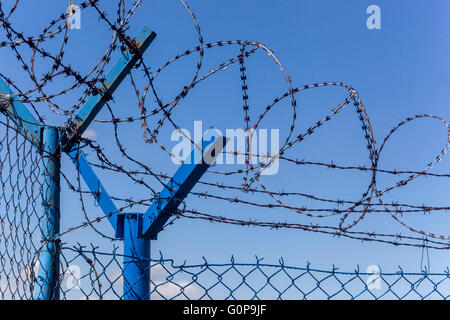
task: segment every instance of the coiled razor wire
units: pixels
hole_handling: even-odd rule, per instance
[[[188,202],[183,204],[181,209],[173,213],[174,220],[181,218],[242,226],[254,226],[275,229],[294,229],[333,236],[394,245],[445,250],[450,249],[450,236],[408,224],[403,216],[414,213],[441,214],[448,212],[449,206],[420,205],[385,201],[384,196],[409,184],[419,177],[449,178],[450,174],[437,174],[429,171],[442,160],[450,145],[450,128],[445,119],[433,115],[423,114],[410,117],[397,124],[377,147],[367,109],[355,88],[340,82],[323,82],[297,87],[273,50],[259,42],[242,40],[205,42],[197,18],[187,3],[179,0],[193,21],[199,45],[174,56],[153,73],[142,55],[130,75],[130,83],[136,96],[135,115],[115,116],[112,100],[106,104],[110,118],[95,121],[112,127],[116,145],[122,160],[108,156],[102,145],[84,137],[80,141],[81,148],[93,156],[88,162],[100,172],[117,174],[149,192],[150,196],[141,199],[112,195],[114,200],[122,204],[118,211],[141,206],[148,206],[158,195],[159,188],[171,177],[129,153],[120,136],[125,123],[137,123],[142,129],[143,142],[158,147],[169,156],[175,157],[159,138],[162,128],[180,129],[173,117],[196,86],[235,65],[239,67],[242,91],[243,121],[247,130],[256,129],[279,108],[282,101],[289,100],[293,118],[287,123],[288,133],[279,150],[263,163],[252,163],[252,151],[247,148],[244,154],[249,160],[243,170],[221,171],[211,168],[209,172],[217,177],[218,182],[202,180],[198,183],[205,191],[194,190],[190,195],[236,205],[249,206],[263,210],[281,210],[293,213],[292,217],[300,216],[311,219],[311,223],[298,223],[289,221],[238,219],[216,212],[206,212],[190,207]],[[113,54],[127,48],[133,50],[134,44],[127,32],[136,13],[144,2],[118,0],[115,16],[106,13],[103,7],[107,1],[91,0],[82,2],[79,6],[80,10],[94,12],[101,23],[111,31],[112,39],[103,56],[86,72],[82,73],[74,69],[64,58],[65,49],[70,39],[68,20],[73,13],[69,10],[61,13],[36,35],[25,35],[14,26],[11,18],[20,14],[22,1],[16,0],[9,3],[0,2],[0,30],[5,38],[0,39],[0,50],[8,50],[14,54],[18,64],[32,84],[31,88],[21,90],[15,80],[0,71],[0,75],[16,93],[12,95],[0,94],[0,111],[5,109],[12,100],[21,101],[33,111],[44,127],[47,111],[63,119],[68,126],[89,95],[97,93],[104,79],[104,75]],[[0,199],[0,293],[2,297],[27,298],[31,296],[34,271],[38,254],[46,244],[40,242],[40,196],[42,187],[40,180],[40,156],[7,118],[2,116],[0,129],[0,176],[2,188]],[[275,190],[262,181],[261,172],[276,159],[297,166],[321,167],[346,172],[359,172],[370,175],[370,182],[356,201],[348,199],[335,200],[314,194]],[[370,162],[370,166],[361,166],[299,160],[292,153],[293,148],[311,136],[348,106],[354,109],[360,122]],[[383,149],[391,137],[406,124],[420,119],[431,119],[447,128],[446,143],[439,154],[422,169],[415,171],[385,169],[378,166]],[[246,61],[259,51],[265,52],[279,68],[286,82],[286,92],[273,100],[255,119],[249,117],[253,106],[250,102]],[[348,95],[330,111],[328,115],[303,132],[297,132],[297,95],[313,90],[323,90],[330,87],[339,87]],[[80,249],[74,259],[83,258],[93,267],[87,276],[92,283],[91,291],[83,293],[86,298],[112,296],[120,298],[120,293],[113,290],[115,282],[106,276],[106,270],[113,265],[120,269],[116,252],[106,264],[97,259],[101,254],[94,250],[86,252]],[[175,96],[167,98],[159,93],[154,82],[170,65],[192,55],[198,55],[197,63],[192,77]],[[84,201],[93,194],[83,189],[79,175],[73,176],[62,169],[62,180],[79,198],[85,220],[62,231],[58,238],[62,241],[77,230],[91,228],[102,237],[113,239],[97,227],[107,216],[91,218]],[[369,231],[360,225],[368,215],[375,214],[388,214],[402,229],[396,233]],[[203,58],[212,48],[238,47],[236,55],[203,74]],[[394,176],[406,176],[390,186],[380,189],[377,184],[378,172]],[[57,98],[80,90],[84,91],[78,102],[70,107],[58,103]],[[307,199],[316,202],[318,206],[300,206],[291,204],[288,199]],[[63,80],[73,82],[63,89],[55,90],[49,85]],[[226,184],[224,179],[229,176],[242,177],[242,184]],[[51,53],[43,46],[50,41],[60,41]],[[38,74],[37,69],[45,62],[50,64],[48,70]],[[317,223],[331,217],[338,217],[335,224]],[[384,276],[409,281],[403,273]],[[267,196],[268,201],[254,200],[253,194]],[[169,275],[173,276],[189,268],[182,266]],[[142,89],[135,79],[145,80],[146,84]],[[352,273],[354,281],[360,281],[360,273]],[[202,298],[209,297],[210,289],[205,289]],[[329,276],[338,280],[337,273],[333,271]],[[154,283],[153,294],[158,294],[158,286]],[[286,268],[280,265],[277,270],[286,273]],[[254,298],[259,298],[258,291],[252,290]],[[108,289],[99,279],[107,279]],[[230,270],[238,271],[237,265],[232,264]],[[247,142],[249,147],[254,136],[250,135]],[[305,299],[310,295],[298,289]],[[188,298],[185,292],[174,296]],[[232,289],[226,297],[235,297]],[[263,266],[256,263],[256,269],[261,271]],[[420,274],[425,279],[429,280],[428,275]],[[351,298],[359,295],[351,292]],[[334,296],[327,291],[326,297]],[[220,276],[217,283],[223,284]],[[278,297],[284,296],[280,290]]]

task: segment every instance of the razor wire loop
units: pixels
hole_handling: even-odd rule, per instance
[[[77,137],[80,148],[90,153],[94,157],[87,162],[98,170],[120,174],[150,192],[150,197],[139,199],[112,196],[120,205],[116,212],[91,219],[87,212],[84,195],[97,195],[89,190],[83,190],[80,175],[74,178],[62,172],[62,179],[72,191],[78,194],[85,221],[60,232],[56,237],[37,244],[21,239],[18,246],[27,253],[26,257],[17,257],[16,253],[5,251],[0,254],[0,272],[20,280],[17,270],[8,270],[6,259],[28,271],[36,256],[49,241],[61,241],[62,237],[83,228],[91,228],[103,237],[114,240],[94,226],[116,213],[139,206],[148,207],[158,196],[158,192],[143,178],[150,178],[164,187],[171,177],[129,154],[119,135],[121,123],[141,123],[144,142],[158,145],[167,155],[176,158],[157,136],[167,124],[177,130],[181,127],[172,117],[196,86],[234,65],[239,67],[241,84],[243,119],[246,129],[257,129],[263,120],[269,117],[282,101],[288,98],[293,112],[287,136],[276,154],[267,157],[267,162],[259,164],[252,163],[251,150],[247,149],[243,154],[249,159],[244,169],[233,171],[217,171],[214,167],[208,170],[219,178],[217,182],[201,180],[197,183],[207,190],[191,191],[191,195],[232,204],[261,208],[285,210],[313,219],[339,216],[338,225],[295,223],[287,221],[266,221],[232,219],[221,214],[204,212],[190,208],[187,202],[173,215],[174,219],[184,218],[244,226],[255,226],[276,229],[288,228],[371,242],[379,242],[397,246],[409,246],[445,250],[450,249],[450,236],[419,229],[406,223],[402,215],[418,213],[445,213],[450,206],[418,205],[398,202],[386,203],[383,196],[408,184],[419,177],[449,178],[450,174],[431,173],[431,169],[442,160],[448,151],[450,132],[448,123],[441,117],[425,114],[409,117],[395,126],[377,147],[367,109],[355,88],[340,82],[325,82],[296,87],[285,68],[272,50],[260,42],[244,40],[205,42],[197,18],[187,3],[180,0],[194,24],[198,45],[177,55],[152,72],[143,55],[138,55],[138,62],[130,75],[130,83],[136,94],[138,116],[116,117],[111,104],[112,96],[107,97],[106,109],[111,119],[95,119],[98,124],[113,126],[115,141],[121,156],[132,165],[116,162],[104,152],[101,146],[88,139]],[[69,127],[76,113],[90,95],[102,92],[105,72],[113,53],[119,49],[137,53],[136,45],[127,34],[132,18],[141,5],[143,0],[136,1],[127,11],[125,1],[117,0],[116,19],[110,18],[101,6],[104,1],[92,0],[81,2],[79,10],[92,10],[111,31],[113,38],[104,55],[83,75],[64,60],[64,48],[70,40],[67,23],[70,13],[64,12],[51,21],[38,35],[25,35],[14,27],[9,18],[20,11],[20,1],[16,0],[8,11],[0,2],[0,27],[7,39],[0,39],[0,50],[10,49],[17,58],[18,64],[35,86],[24,91],[5,74],[0,75],[17,94],[0,94],[0,110],[3,114],[11,102],[20,101],[31,107],[41,124],[45,126],[45,108],[64,119]],[[35,234],[36,228],[22,226],[11,216],[12,211],[37,225],[42,217],[36,212],[35,203],[42,185],[38,182],[39,156],[8,119],[0,119],[2,126],[0,153],[2,187],[10,189],[0,199],[6,210],[0,217],[4,242],[9,244],[13,238],[4,228],[7,224],[28,235]],[[275,159],[299,166],[325,167],[331,170],[352,171],[370,174],[370,182],[356,201],[348,199],[330,199],[319,195],[272,189],[262,181],[261,171]],[[348,105],[354,106],[366,144],[370,165],[349,165],[296,159],[287,153],[324,126]],[[442,122],[448,129],[447,143],[439,154],[422,171],[380,169],[378,165],[384,147],[394,133],[406,124],[419,119],[434,119]],[[250,117],[249,79],[247,73],[246,59],[258,52],[264,52],[280,68],[288,89],[264,109],[252,124]],[[295,132],[298,109],[296,95],[312,89],[342,87],[348,93],[344,101],[332,108],[328,115],[300,134]],[[175,62],[197,53],[198,60],[191,78],[174,97],[162,98],[154,84],[159,75]],[[392,217],[407,234],[354,230],[368,214],[385,213]],[[236,46],[240,52],[207,73],[201,74],[205,54],[211,49]],[[79,87],[84,89],[82,96],[72,107],[62,106],[55,102],[55,98],[68,94]],[[377,186],[377,173],[389,174],[393,176],[408,175],[392,185],[381,189]],[[59,77],[66,77],[74,81],[72,85],[55,92],[48,88],[51,81],[57,81]],[[320,204],[328,204],[335,207],[291,205],[286,200],[296,197],[312,200]],[[41,76],[37,76],[38,56],[52,65]],[[225,184],[221,178],[234,175],[242,177],[242,185]],[[59,46],[53,53],[43,48],[43,44],[61,37]],[[266,202],[245,199],[248,193],[266,195],[272,200]],[[134,79],[138,73],[147,81],[141,91]],[[8,291],[25,298],[26,292],[9,286]],[[32,191],[13,179],[31,180]],[[221,190],[236,192],[236,196],[220,195]],[[22,51],[27,49],[32,52],[28,63]],[[31,206],[27,209],[20,202],[26,196],[25,203]],[[251,145],[252,134],[247,141]]]

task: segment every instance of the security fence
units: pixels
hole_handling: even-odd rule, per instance
[[[309,262],[304,268],[287,265],[282,259],[276,264],[267,264],[257,257],[255,261],[247,263],[238,262],[232,257],[228,263],[211,263],[205,257],[200,264],[177,264],[172,260],[162,256],[158,259],[148,261],[151,277],[151,288],[150,299],[213,300],[320,300],[324,299],[347,300],[351,299],[366,300],[405,300],[409,299],[438,300],[448,300],[450,296],[450,274],[448,269],[441,273],[430,273],[425,271],[418,273],[409,273],[400,268],[394,272],[388,272],[375,268],[370,273],[357,269],[346,272],[333,265],[329,270],[314,268]],[[65,299],[122,299],[123,275],[122,256],[115,251],[111,253],[103,253],[94,248],[77,247],[63,248],[64,264],[62,262],[61,297]]]
[[[184,0],[179,0],[193,24],[198,45],[175,56],[157,68],[149,68],[145,54],[157,34],[143,25],[133,39],[129,33],[132,19],[144,1],[85,1],[76,6],[71,1],[68,10],[59,14],[36,36],[24,35],[13,21],[19,11],[28,9],[17,0],[9,3],[0,0],[0,49],[11,53],[24,77],[0,73],[0,293],[2,299],[377,299],[448,299],[450,292],[449,271],[441,273],[369,272],[314,269],[309,263],[306,267],[286,266],[282,260],[277,264],[265,264],[259,259],[251,263],[229,262],[221,264],[205,262],[195,265],[179,265],[168,259],[151,259],[149,247],[159,232],[179,219],[274,229],[286,229],[389,245],[441,250],[450,250],[450,237],[435,225],[426,229],[405,215],[428,213],[427,221],[448,211],[450,206],[392,201],[391,194],[416,181],[420,177],[448,179],[450,174],[430,172],[445,156],[450,145],[450,126],[444,118],[427,114],[417,114],[397,123],[378,145],[366,107],[355,88],[341,82],[323,82],[296,86],[274,51],[260,42],[243,40],[205,42],[196,16]],[[166,144],[169,129],[181,134],[182,124],[176,124],[174,115],[194,87],[237,65],[241,99],[238,103],[242,118],[245,149],[228,151],[225,147],[230,139],[220,134],[214,137],[208,132],[195,141],[189,138],[189,153],[182,159],[175,157]],[[295,148],[333,120],[345,108],[353,110],[361,130],[360,140],[368,157],[365,165],[346,165],[341,163],[299,160]],[[293,190],[279,190],[261,179],[265,170],[278,161],[282,161],[293,170],[304,166],[366,175],[367,183],[358,195],[344,199]],[[411,123],[425,119],[444,127],[446,141],[424,168],[413,171],[379,168],[379,160],[392,136]],[[91,70],[80,72],[64,58],[71,28],[80,28],[81,11],[88,11],[111,32],[112,39],[104,54]],[[273,101],[256,110],[250,109],[248,72],[246,60],[261,51],[281,72],[284,88]],[[297,95],[335,87],[343,93],[342,99],[310,126],[299,130]],[[276,108],[285,102],[289,102],[290,118],[278,126],[285,129],[284,138],[275,150],[253,153],[254,131],[271,116],[287,113]],[[154,80],[171,65],[195,54],[198,58],[191,77],[173,97],[159,92]],[[232,56],[203,74],[204,55],[213,48],[237,48]],[[212,165],[220,154],[245,157],[242,167],[219,170]],[[291,214],[262,220],[259,214],[244,217],[228,214],[237,210],[234,205],[263,211],[263,217],[276,211]],[[123,90],[129,94],[126,107],[114,105],[114,93],[126,78],[129,83]],[[88,131],[94,121],[103,125],[108,137],[100,143]],[[167,168],[156,165],[157,160],[178,159],[180,165],[173,175],[165,173]],[[367,220],[381,216],[396,222],[393,228],[380,224],[375,232]],[[190,207],[192,196],[218,205],[199,209]],[[391,184],[378,186],[379,175],[392,177]],[[61,208],[61,192],[69,193],[70,203]],[[115,182],[105,187],[97,173],[106,181],[113,175]],[[109,250],[105,244],[115,240],[122,244]],[[68,211],[78,215],[65,226]],[[92,246],[74,245],[79,239],[87,240]],[[127,194],[113,187],[122,183]],[[61,166],[65,158],[75,166]],[[107,187],[112,187],[114,194],[108,194]],[[104,118],[96,118],[102,109]]]

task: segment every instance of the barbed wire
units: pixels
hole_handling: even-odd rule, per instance
[[[102,236],[114,240],[95,226],[115,213],[139,206],[147,207],[157,198],[159,187],[165,187],[171,175],[160,172],[147,161],[143,161],[129,152],[120,135],[124,124],[135,123],[141,127],[143,142],[160,148],[168,157],[177,158],[159,136],[166,128],[181,129],[174,117],[184,101],[197,85],[210,79],[215,75],[236,66],[240,74],[244,130],[248,132],[258,129],[263,121],[269,118],[284,100],[288,100],[292,111],[291,119],[283,125],[287,130],[286,138],[278,150],[261,163],[253,163],[254,150],[250,149],[254,135],[249,133],[246,141],[247,149],[243,152],[233,152],[232,155],[246,157],[245,168],[231,171],[219,170],[213,166],[208,173],[218,178],[217,182],[202,180],[197,185],[207,190],[193,190],[190,195],[228,204],[287,212],[314,220],[310,224],[285,221],[264,221],[237,219],[223,214],[207,213],[189,207],[189,201],[183,201],[181,209],[173,213],[173,219],[190,219],[243,226],[264,227],[274,229],[287,228],[391,245],[439,249],[450,249],[450,236],[410,225],[402,216],[419,213],[446,214],[450,206],[425,204],[421,205],[383,200],[384,196],[409,184],[419,177],[436,178],[449,178],[450,174],[429,172],[446,155],[450,142],[450,128],[445,119],[433,115],[423,114],[410,117],[394,126],[378,147],[367,109],[355,88],[342,82],[323,82],[296,87],[287,71],[272,49],[257,41],[237,40],[206,42],[196,16],[185,1],[179,0],[193,22],[198,46],[183,51],[160,66],[150,68],[144,56],[138,55],[138,62],[130,74],[130,85],[136,97],[134,114],[116,116],[113,97],[107,97],[106,110],[107,118],[94,120],[99,124],[109,126],[113,131],[113,140],[119,151],[119,156],[108,156],[102,145],[79,136],[79,148],[91,155],[89,163],[101,172],[117,174],[147,191],[149,195],[142,199],[112,195],[113,199],[122,205],[113,213],[93,218],[88,213],[85,196],[93,193],[83,189],[80,174],[72,175],[63,170],[62,176],[69,189],[78,195],[85,221],[61,231],[58,239],[78,230],[89,227]],[[86,72],[77,71],[64,57],[66,48],[71,39],[69,26],[70,10],[62,12],[36,35],[25,35],[12,23],[12,17],[19,14],[21,1],[16,0],[8,11],[0,2],[0,30],[6,38],[0,40],[0,50],[9,50],[17,60],[17,64],[32,84],[30,89],[21,89],[17,81],[0,72],[0,76],[17,93],[8,95],[0,94],[0,111],[4,111],[12,101],[20,101],[29,106],[44,127],[49,113],[63,118],[65,127],[71,124],[77,112],[90,95],[98,94],[104,81],[104,77],[114,53],[126,50],[138,54],[137,46],[128,34],[132,19],[144,1],[116,1],[115,17],[104,9],[106,1],[92,0],[82,2],[78,7],[83,11],[90,10],[112,34],[112,40],[100,58]],[[275,159],[299,167],[321,167],[336,171],[361,173],[369,175],[370,181],[356,201],[349,199],[331,199],[320,195],[274,189],[262,181],[262,173]],[[370,165],[339,164],[327,162],[300,160],[288,153],[327,124],[347,106],[353,107],[360,124]],[[430,119],[440,121],[447,129],[446,143],[439,154],[423,169],[415,171],[378,168],[382,152],[390,138],[406,124],[419,119]],[[258,52],[263,52],[277,65],[285,80],[286,91],[266,106],[260,114],[251,118],[250,113],[256,109],[250,102],[249,78],[247,61]],[[326,116],[301,133],[297,132],[297,96],[310,90],[324,90],[331,87],[341,88],[346,95],[339,104],[334,105]],[[198,58],[192,76],[174,96],[165,98],[154,85],[155,81],[169,66],[195,54]],[[1,169],[2,173],[16,166],[20,173],[16,179],[36,177],[32,169],[27,177],[20,168],[23,155],[17,151],[26,143],[8,119],[1,122],[4,128],[1,151],[4,156]],[[369,215],[387,214],[402,227],[400,233],[370,232],[361,222]],[[212,48],[237,47],[238,53],[203,74],[204,58]],[[403,177],[388,187],[377,187],[378,174]],[[61,105],[56,99],[80,91],[82,95],[73,106]],[[52,239],[48,239],[31,250],[29,261],[23,265],[30,265],[33,258]],[[2,180],[4,187],[14,194],[22,191],[9,177],[9,186]],[[231,184],[224,181],[232,175],[243,179],[241,184]],[[28,202],[37,200],[38,187],[24,200]],[[7,209],[0,222],[12,222],[11,212]],[[298,205],[298,198],[314,201],[317,205]],[[52,89],[51,83],[65,83],[72,82],[64,88]],[[320,218],[327,219],[337,217],[333,224],[319,223]],[[35,232],[37,225],[22,228],[24,232]],[[34,210],[32,214],[21,206],[22,214],[39,216]],[[10,209],[13,197],[1,204]],[[38,67],[43,68],[46,61],[49,70],[38,73]],[[44,47],[50,40],[53,44],[54,51]],[[251,196],[255,194],[268,197],[268,201]],[[6,160],[13,155],[17,160]],[[223,191],[234,194],[224,196]],[[199,148],[192,139],[192,146]]]

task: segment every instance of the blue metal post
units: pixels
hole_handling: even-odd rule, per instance
[[[59,129],[52,127],[44,127],[42,137],[43,180],[42,189],[42,202],[43,210],[40,224],[42,235],[42,242],[43,246],[40,252],[39,261],[39,269],[35,285],[33,298],[36,300],[59,300],[59,271],[60,265],[59,261],[60,247],[60,241],[54,239],[60,232],[60,147]]]
[[[124,248],[123,275],[124,287],[123,296],[124,300],[148,300],[150,297],[150,241],[139,236],[142,219],[142,214],[124,214]]]
[[[142,226],[142,214],[127,215],[124,219],[118,219],[117,209],[84,157],[79,155],[78,151],[73,149],[80,137],[90,124],[106,102],[111,99],[114,92],[155,38],[155,33],[144,27],[134,40],[136,52],[128,49],[123,52],[119,60],[111,71],[107,74],[100,91],[89,98],[76,117],[69,126],[62,130],[55,128],[42,126],[21,102],[14,100],[14,96],[6,83],[0,77],[0,93],[4,93],[11,102],[3,111],[17,126],[20,131],[28,140],[42,151],[43,163],[43,178],[42,193],[43,213],[40,223],[43,245],[39,253],[39,270],[35,282],[33,298],[37,300],[59,300],[59,264],[60,244],[59,240],[55,240],[60,231],[60,163],[61,149],[68,153],[81,173],[91,191],[95,194],[96,198],[115,229],[117,238],[123,234],[125,251],[124,268],[125,285],[124,285],[125,299],[148,299],[150,290],[149,258],[150,254],[150,241],[141,238]]]

